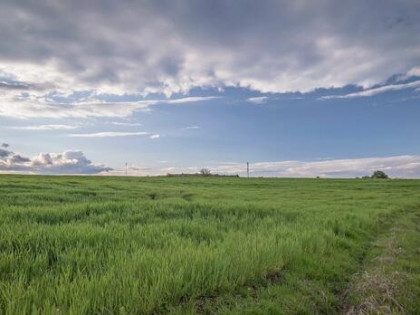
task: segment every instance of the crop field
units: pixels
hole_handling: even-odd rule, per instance
[[[294,179],[192,177],[186,178],[77,177],[1,175],[0,180],[0,314],[166,314],[207,313],[234,314],[337,313],[369,311],[419,313],[420,263],[420,180]],[[385,294],[380,290],[384,284],[388,286]]]

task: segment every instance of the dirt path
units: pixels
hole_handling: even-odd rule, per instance
[[[359,273],[355,275],[348,289],[343,296],[342,313],[347,314],[420,314],[420,208],[399,216],[390,229],[380,236],[371,249],[367,252]]]

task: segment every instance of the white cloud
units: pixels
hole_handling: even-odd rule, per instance
[[[7,97],[1,98],[0,94],[0,116],[3,116],[28,119],[37,117],[50,118],[65,118],[69,117],[76,118],[99,117],[127,117],[138,111],[149,111],[151,106],[164,104],[175,105],[179,105],[187,103],[203,102],[217,98],[212,96],[206,97],[188,97],[175,99],[147,100],[143,100],[132,102],[110,102],[85,100],[71,103],[57,103],[51,102],[42,97],[35,98],[31,97]]]
[[[179,99],[171,99],[164,101],[159,102],[162,104],[181,104],[199,102],[211,100],[216,99],[218,99],[222,97],[214,96],[208,96],[206,97],[187,97]]]
[[[187,130],[198,129],[200,129],[200,126],[194,125],[190,126],[188,126],[181,129]]]
[[[142,124],[138,123],[122,122],[111,122],[111,124],[119,126],[124,126],[131,127],[142,126]]]
[[[147,132],[99,132],[97,133],[92,133],[76,134],[72,134],[68,135],[71,137],[86,138],[98,138],[117,137],[137,136],[145,136],[151,134]]]
[[[322,99],[346,98],[367,97],[375,95],[386,92],[393,91],[402,90],[412,88],[419,88],[420,86],[420,81],[414,81],[414,82],[398,84],[392,84],[379,87],[375,88],[368,89],[358,92],[356,92],[344,95],[338,95],[324,96],[319,99]]]
[[[249,102],[257,104],[263,104],[267,102],[269,98],[270,97],[264,96],[260,96],[262,97],[255,97],[249,98],[248,97],[247,102]]]
[[[68,151],[61,153],[40,153],[39,155],[32,158],[24,157],[11,151],[5,156],[0,155],[0,172],[4,173],[17,172],[22,173],[45,174],[97,174],[103,172],[107,172],[113,169],[100,164],[95,164],[88,160],[81,151]]]
[[[77,126],[63,125],[59,125],[52,124],[48,125],[44,125],[28,126],[12,127],[13,129],[24,130],[32,130],[36,131],[37,130],[41,131],[46,130],[69,130],[78,128]]]
[[[150,139],[159,139],[160,137],[160,135],[158,134],[154,134],[150,136]]]

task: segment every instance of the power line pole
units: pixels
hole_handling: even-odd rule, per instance
[[[247,176],[249,179],[249,162],[247,162]]]
[[[125,166],[125,176],[129,175],[128,174],[128,165],[126,161]]]

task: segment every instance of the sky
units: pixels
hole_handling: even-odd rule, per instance
[[[246,161],[250,162],[251,176],[306,177],[354,177],[368,175],[379,168],[393,177],[420,178],[420,0],[356,0],[352,1],[320,0],[230,0],[68,1],[24,0],[8,1],[0,0],[0,173],[122,175],[127,174],[135,176],[193,173],[205,167],[218,174],[246,174]]]

